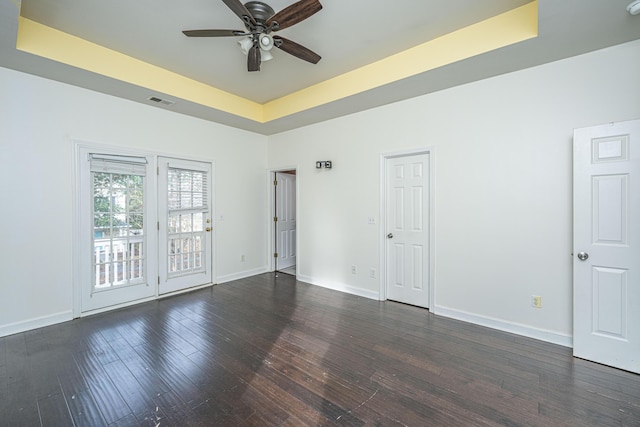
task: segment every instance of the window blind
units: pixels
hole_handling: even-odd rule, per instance
[[[128,156],[110,155],[94,153],[89,154],[90,168],[91,172],[112,173],[145,176],[146,172],[147,159],[144,157]]]
[[[169,211],[183,211],[194,210],[204,212],[208,212],[207,187],[207,173],[202,171],[174,168],[170,167],[168,170],[168,207]]]

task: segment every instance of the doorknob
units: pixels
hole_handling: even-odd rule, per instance
[[[589,257],[588,253],[584,252],[579,252],[577,255],[578,258],[582,261],[584,261],[588,259]]]
[[[387,235],[388,236],[386,237],[390,239],[394,237],[392,233],[390,233]]]
[[[206,227],[205,231],[206,230],[208,232],[209,232],[213,229],[210,227]]]

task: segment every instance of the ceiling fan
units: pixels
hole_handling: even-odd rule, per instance
[[[280,36],[270,34],[294,25],[308,18],[322,9],[319,0],[301,0],[285,8],[277,13],[268,5],[259,1],[250,1],[244,4],[237,0],[222,0],[244,23],[246,31],[218,29],[186,30],[182,32],[189,37],[235,37],[242,36],[246,37],[239,42],[241,48],[248,56],[247,66],[249,71],[260,71],[261,61],[271,59],[270,51],[274,46],[300,59],[316,64],[321,58],[318,54],[299,44]]]

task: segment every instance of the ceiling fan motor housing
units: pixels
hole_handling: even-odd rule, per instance
[[[264,25],[265,22],[275,14],[275,11],[268,5],[262,2],[256,1],[250,1],[244,4],[249,11],[257,22]]]

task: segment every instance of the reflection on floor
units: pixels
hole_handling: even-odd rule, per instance
[[[284,269],[280,269],[278,270],[279,272],[295,276],[296,274],[296,267],[295,265]]]

